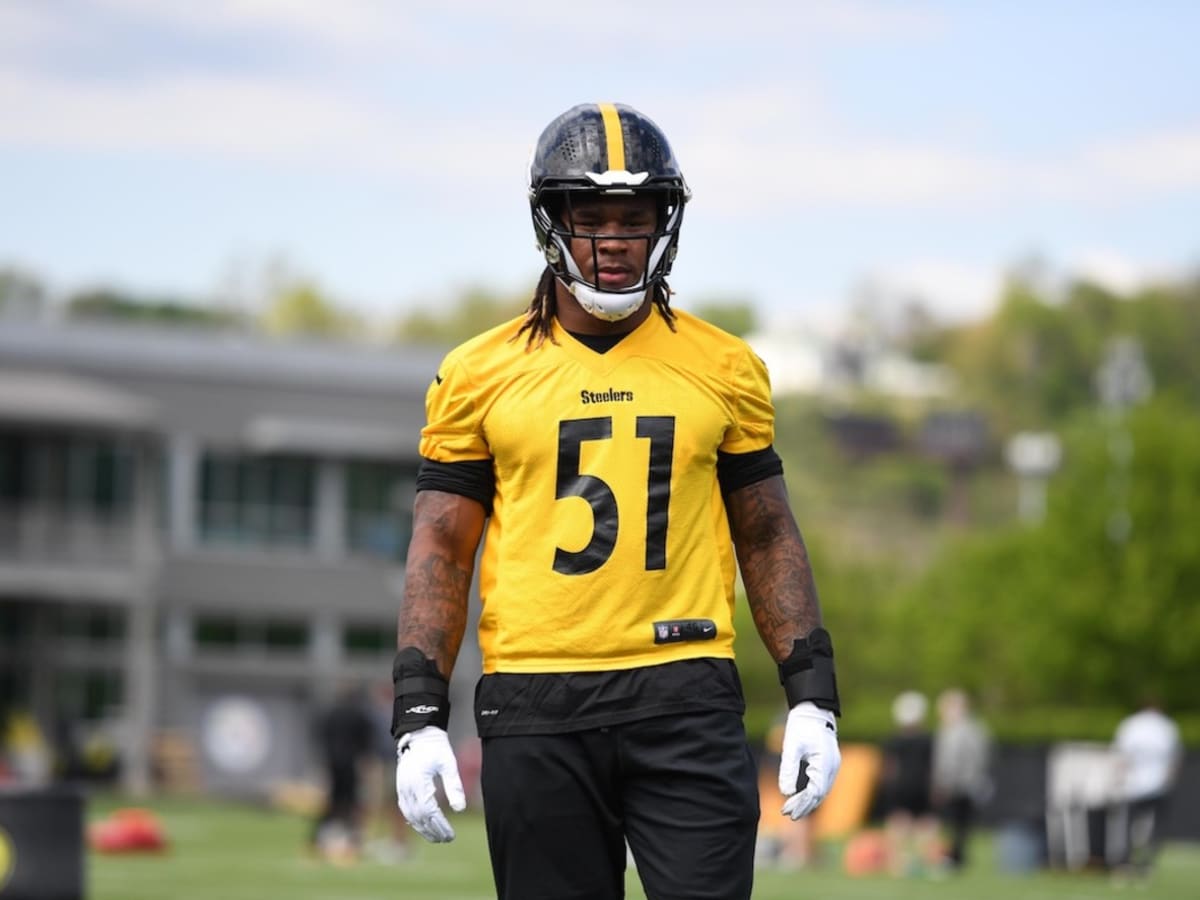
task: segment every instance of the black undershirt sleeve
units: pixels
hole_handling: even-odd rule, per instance
[[[416,490],[434,490],[457,494],[478,500],[490,516],[495,487],[494,472],[491,460],[475,460],[445,463],[423,458],[417,475]],[[718,451],[717,474],[723,495],[783,472],[782,461],[771,446],[747,453],[735,454]]]
[[[717,466],[717,475],[722,495],[727,495],[735,490],[783,473],[782,462],[772,445],[760,450],[737,454],[718,451]]]
[[[492,459],[462,461],[450,463],[443,463],[422,457],[416,480],[416,491],[432,490],[461,495],[478,501],[483,505],[487,514],[491,514],[495,488],[495,478]]]

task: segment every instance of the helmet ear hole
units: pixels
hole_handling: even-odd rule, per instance
[[[563,215],[566,208],[566,203],[563,196],[556,192],[548,192],[543,195],[541,204],[552,222],[556,223],[560,223],[564,222]]]

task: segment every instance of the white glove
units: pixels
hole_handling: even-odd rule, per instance
[[[436,726],[427,726],[400,737],[397,746],[396,790],[399,809],[403,816],[416,831],[429,841],[436,843],[453,841],[456,834],[438,805],[434,777],[439,777],[451,808],[458,812],[466,808],[466,800],[456,760],[446,732]]]
[[[836,720],[833,712],[817,707],[813,702],[803,701],[791,709],[786,721],[779,772],[779,789],[787,799],[782,808],[782,813],[795,820],[807,815],[815,809],[829,792],[840,767],[841,758],[837,740]],[[797,780],[800,774],[802,762],[807,764],[807,784],[797,792]]]

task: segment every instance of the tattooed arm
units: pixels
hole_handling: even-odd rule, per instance
[[[476,551],[483,532],[485,512],[480,502],[457,494],[426,490],[416,494],[413,530],[406,563],[404,595],[398,616],[397,643],[399,648],[414,647],[435,663],[443,676],[448,678],[454,666],[466,628],[469,589],[474,569]]]
[[[438,802],[435,781],[440,779],[449,807],[460,812],[466,807],[466,796],[448,735],[449,701],[448,680],[455,663],[466,627],[469,589],[486,513],[480,502],[452,493],[427,490],[418,492],[414,508],[414,528],[407,559],[405,590],[399,613],[397,631],[399,651],[392,669],[396,692],[392,728],[397,744],[396,793],[400,812],[418,833],[433,843],[454,840],[455,832]]]
[[[782,476],[774,476],[729,492],[726,504],[735,547],[753,617],[763,641],[778,665],[789,707],[782,744],[778,776],[779,789],[786,799],[781,813],[797,820],[814,810],[830,790],[841,764],[835,716],[840,713],[829,635],[822,627],[819,604],[807,552],[790,508]]]
[[[753,618],[762,640],[776,662],[782,662],[792,652],[794,642],[821,626],[820,607],[805,545],[791,510],[783,476],[774,476],[730,492],[725,499],[735,549]]]

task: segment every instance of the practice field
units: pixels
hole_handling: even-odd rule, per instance
[[[414,837],[412,857],[395,865],[366,861],[342,867],[308,859],[303,850],[308,824],[295,816],[241,806],[163,798],[147,804],[161,817],[171,842],[170,851],[157,856],[88,856],[89,896],[95,900],[343,900],[395,900],[400,897],[433,900],[490,900],[492,892],[481,816],[468,814],[453,817],[459,837],[452,845],[431,846]],[[801,900],[806,897],[827,900],[905,900],[912,898],[970,898],[974,900],[1031,900],[1111,898],[1122,893],[1166,900],[1194,898],[1200,878],[1200,845],[1168,845],[1151,883],[1143,889],[1118,890],[1103,875],[1042,873],[1022,877],[998,873],[992,861],[990,842],[983,838],[978,845],[973,869],[953,880],[894,879],[883,876],[852,878],[842,872],[836,846],[828,848],[825,866],[793,872],[762,870],[756,878],[755,900]],[[87,815],[93,822],[118,804],[108,797],[92,800]],[[632,870],[628,879],[628,900],[645,900]]]

